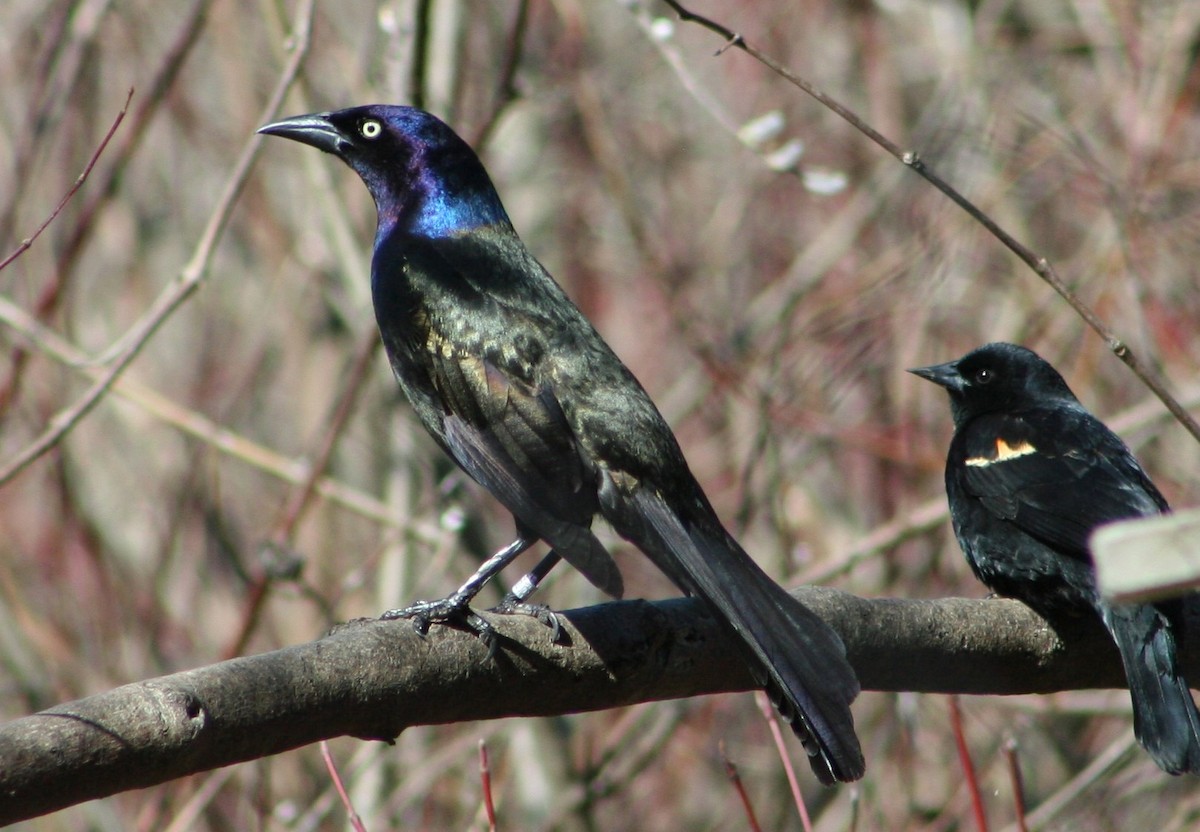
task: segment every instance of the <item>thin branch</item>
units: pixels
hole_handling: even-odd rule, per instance
[[[926,165],[916,151],[906,151],[877,131],[850,109],[748,43],[741,34],[704,16],[692,12],[675,0],[663,0],[686,22],[695,23],[721,36],[726,42],[717,54],[735,47],[749,55],[835,113],[935,187],[991,233],[1056,291],[1095,332],[1105,341],[1107,345],[1164,404],[1180,424],[1200,443],[1200,426],[1169,390],[1158,372],[1138,358],[1124,341],[1085,303],[1067,286],[1048,259],[1038,255],[1015,238]]]
[[[30,236],[21,241],[17,248],[0,263],[0,272],[30,248],[36,240],[57,217],[69,201],[87,180],[91,172],[126,116],[134,91],[131,86],[122,108],[116,116],[109,129],[95,150],[82,172],[48,217],[44,221]]]
[[[86,0],[61,4],[69,7],[62,26],[51,22],[37,34],[47,47],[43,60],[39,60],[32,71],[21,74],[33,81],[28,100],[39,104],[23,121],[26,129],[16,131],[12,138],[16,144],[12,157],[12,171],[22,172],[29,169],[40,144],[55,133],[61,125],[64,114],[71,111],[70,103],[76,100],[79,81],[95,75],[85,72],[88,55],[93,53],[96,41],[112,2],[108,0]],[[32,181],[26,177],[18,177],[16,182],[6,184],[6,196],[10,199],[0,218],[0,238],[7,238],[13,227],[27,187]]]
[[[951,725],[960,764],[962,768],[963,780],[971,801],[972,813],[978,832],[988,832],[988,824],[979,782],[975,767],[966,740],[962,714],[957,695],[950,695],[947,699]]]
[[[487,819],[489,832],[496,832],[498,827],[493,795],[492,780],[492,772],[486,740],[480,738],[479,745],[479,764],[484,811]]]
[[[62,246],[53,271],[41,287],[33,304],[35,314],[39,320],[46,321],[59,306],[76,272],[76,262],[97,228],[102,225],[94,220],[117,192],[117,186],[143,138],[152,119],[169,100],[168,94],[192,49],[200,40],[206,15],[212,0],[197,0],[185,18],[179,34],[167,52],[147,90],[134,110],[116,152],[115,162],[109,166],[77,213],[74,225]],[[29,354],[19,349],[10,357],[11,371],[0,390],[0,411],[4,410],[6,403],[16,400],[24,375]]]
[[[1036,810],[1025,816],[1024,823],[1031,829],[1053,829],[1051,823],[1073,803],[1089,790],[1094,788],[1118,762],[1122,758],[1137,748],[1134,732],[1129,730],[1091,761],[1088,766],[1041,803]]]
[[[769,727],[773,742],[779,755],[781,764],[788,782],[793,802],[797,809],[804,832],[812,832],[813,827],[794,766],[789,755],[778,715],[765,692],[760,691],[755,694],[755,700]]]
[[[219,425],[203,414],[185,407],[159,392],[135,380],[121,376],[113,385],[113,392],[155,418],[208,445],[217,451],[289,484],[302,487],[311,477],[312,465],[307,460],[290,458]],[[327,475],[316,480],[315,489],[320,496],[345,509],[387,528],[401,528],[421,541],[431,543],[440,538],[434,522],[401,522],[395,510],[371,494]],[[93,380],[100,378],[102,373],[82,351],[42,324],[6,297],[0,294],[0,321],[47,356],[78,371]]]
[[[355,832],[367,832],[346,790],[342,779],[334,761],[327,741],[321,741],[320,746],[322,758],[341,802],[347,813],[348,819]]]
[[[9,482],[23,469],[59,443],[95,406],[163,324],[197,289],[207,274],[211,257],[257,153],[262,137],[254,133],[244,147],[192,256],[175,280],[166,287],[151,307],[114,347],[110,367],[78,401],[52,418],[46,430],[0,469],[0,487]],[[298,10],[292,45],[292,56],[267,106],[263,121],[270,120],[295,78],[308,47],[313,0],[307,0]]]
[[[733,786],[742,806],[748,828],[753,832],[761,832],[762,828],[758,821],[750,798],[736,766],[728,755],[724,741],[719,741],[718,750],[727,778]],[[804,828],[807,832],[811,832],[811,826],[806,823]]]
[[[345,390],[341,394],[303,484],[294,491],[283,511],[281,520],[265,546],[285,555],[283,561],[299,564],[299,559],[290,556],[297,527],[318,493],[318,487],[324,477],[338,441],[349,421],[373,360],[382,343],[376,332],[372,330],[362,341],[350,368]],[[241,626],[237,635],[222,654],[228,658],[243,654],[258,622],[272,584],[280,575],[281,570],[259,567],[248,592]]]
[[[1019,747],[1015,737],[1009,736],[1004,741],[1002,748],[1005,759],[1013,794],[1014,813],[1018,832],[1028,832],[1028,827],[1026,821],[1027,811],[1025,801],[1025,791],[1019,756]]]
[[[74,229],[65,240],[55,266],[58,275],[41,294],[36,305],[40,320],[56,305],[67,276],[74,273],[77,260],[96,230],[103,226],[95,220],[118,191],[118,186],[153,120],[171,100],[169,94],[194,47],[201,41],[207,14],[213,0],[196,0],[181,24],[178,35],[166,51],[155,75],[150,81],[132,114],[121,140],[115,162],[105,171],[97,188],[89,190],[89,196],[80,208]]]
[[[516,74],[523,56],[529,13],[529,0],[519,0],[514,22],[508,40],[508,44],[497,80],[496,98],[487,117],[475,134],[471,142],[472,147],[480,148],[486,145],[499,121],[500,117],[507,108],[519,95],[515,82]]]
[[[427,98],[429,44],[432,37],[431,16],[432,0],[417,0],[413,18],[413,34],[412,38],[413,48],[408,82],[409,86],[408,97],[413,106],[425,108]]]

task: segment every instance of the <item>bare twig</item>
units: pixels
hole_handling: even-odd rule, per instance
[[[307,460],[287,458],[273,450],[233,432],[193,409],[186,408],[159,392],[131,379],[120,377],[113,385],[112,391],[155,418],[225,454],[291,485],[303,487],[310,480],[312,466]],[[23,309],[0,294],[0,321],[49,357],[75,369],[94,381],[103,374],[83,352],[37,321]],[[401,523],[394,510],[372,495],[341,481],[323,475],[315,482],[316,493],[347,510],[388,528],[402,528],[430,544],[438,538],[432,522],[426,525]]]
[[[16,249],[0,262],[0,270],[2,270],[27,251],[44,231],[57,217],[65,206],[85,182],[124,119],[135,89],[130,88],[125,102],[81,173],[51,213],[35,231],[21,242]]]
[[[196,0],[185,19],[175,40],[167,52],[158,71],[134,110],[117,149],[115,162],[100,176],[98,186],[91,188],[75,219],[74,227],[63,244],[54,269],[40,289],[33,306],[36,317],[45,321],[59,307],[76,269],[76,263],[87,242],[101,224],[94,220],[113,197],[124,173],[152,119],[169,100],[168,93],[192,49],[201,38],[204,20],[212,0]],[[11,357],[11,371],[0,392],[0,411],[18,395],[28,357],[26,351],[17,349]]]
[[[1047,258],[1038,255],[1015,238],[926,165],[916,151],[906,151],[872,127],[851,110],[746,41],[741,34],[709,18],[692,12],[675,0],[663,0],[686,22],[693,22],[725,38],[725,44],[717,54],[735,46],[821,103],[934,186],[992,234],[1057,292],[1104,341],[1107,345],[1164,404],[1180,424],[1200,443],[1200,425],[1177,400],[1156,370],[1138,358],[1124,341],[1085,303],[1067,286]]]
[[[39,102],[38,106],[28,114],[25,124],[28,129],[18,132],[13,138],[18,140],[13,157],[15,171],[24,171],[29,168],[40,144],[60,126],[80,80],[86,78],[87,57],[94,46],[113,0],[87,0],[69,5],[60,24],[49,20],[39,35],[46,45],[45,60],[40,62],[28,76],[34,81],[29,100]],[[30,180],[26,177],[19,177],[6,191],[9,202],[0,218],[0,239],[8,237]]]
[[[432,37],[431,24],[431,0],[417,0],[413,20],[413,48],[409,73],[409,98],[413,106],[425,108],[427,99],[428,63],[429,44]]]
[[[760,691],[755,694],[756,702],[769,727],[775,747],[787,778],[791,794],[805,832],[812,832],[812,823],[799,785],[799,781],[787,750],[787,745],[784,739],[777,713],[765,693]]]
[[[1014,737],[1010,736],[1005,739],[1002,749],[1007,763],[1013,795],[1016,824],[1018,832],[1028,832],[1026,820],[1027,811],[1025,801],[1023,779],[1018,752],[1018,745]]]
[[[78,401],[52,418],[46,430],[0,469],[0,487],[10,481],[27,466],[56,445],[76,426],[107,393],[115,381],[132,362],[165,321],[195,292],[207,274],[211,257],[257,153],[262,137],[255,133],[246,143],[191,258],[174,281],[166,287],[151,307],[113,348],[115,354],[108,369]],[[297,74],[308,45],[313,1],[308,0],[299,8],[293,38],[293,54],[269,102],[263,121],[267,121],[275,112]]]
[[[376,332],[372,330],[363,340],[352,363],[347,381],[304,482],[293,494],[282,513],[282,517],[275,531],[265,545],[279,552],[290,552],[298,524],[318,492],[318,487],[325,474],[334,450],[352,414],[373,359],[377,353],[381,342]],[[227,659],[243,653],[254,630],[267,597],[270,586],[279,575],[270,569],[260,567],[247,594],[241,626],[237,635],[223,653]]]
[[[961,709],[957,695],[950,695],[947,700],[951,726],[963,774],[963,781],[970,797],[975,824],[979,832],[988,832],[988,823],[977,775],[966,740]]]
[[[162,827],[162,832],[185,832],[195,828],[196,822],[232,777],[234,772],[229,767],[212,772],[195,791],[195,792],[171,818],[170,823]]]
[[[490,832],[497,832],[497,821],[492,790],[491,768],[486,740],[482,739],[479,742],[479,765],[483,798],[483,804]]]
[[[1093,787],[1122,758],[1137,748],[1134,732],[1129,730],[1089,763],[1087,767],[1056,791],[1052,796],[1041,802],[1037,809],[1026,816],[1024,822],[1030,830],[1055,828],[1050,824],[1089,788]]]
[[[496,100],[492,104],[488,116],[476,132],[471,143],[476,148],[483,147],[491,136],[503,112],[518,96],[515,79],[523,54],[529,14],[529,0],[519,0],[515,17],[508,40],[508,44],[497,80]]]
[[[92,189],[80,210],[73,230],[64,243],[56,265],[59,275],[74,274],[74,264],[99,225],[95,219],[117,191],[117,186],[154,117],[170,102],[169,93],[193,49],[202,38],[206,16],[213,0],[195,0],[170,47],[166,51],[157,72],[145,89],[133,111],[118,147],[119,152],[113,165],[102,174],[98,188]],[[61,294],[62,288],[51,284],[38,300],[39,318],[46,307],[54,303],[53,293]]]
[[[739,798],[746,818],[747,826],[753,832],[761,832],[761,827],[757,820],[752,803],[736,766],[729,757],[723,740],[718,743],[718,749],[727,778],[733,786],[735,791]],[[811,826],[806,823],[804,828],[811,832]]]
[[[356,832],[366,832],[366,829],[347,792],[331,752],[328,741],[324,740],[319,743],[323,761],[338,795],[347,813],[347,817],[351,825]]]

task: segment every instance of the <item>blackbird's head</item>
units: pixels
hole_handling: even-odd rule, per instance
[[[1078,402],[1060,374],[1051,365],[1029,349],[1009,343],[997,342],[983,345],[955,361],[909,370],[915,374],[948,390],[956,424],[964,420],[987,412],[1017,410],[1058,401]]]

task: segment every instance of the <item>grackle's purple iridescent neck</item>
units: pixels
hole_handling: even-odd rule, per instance
[[[375,200],[379,215],[377,238],[396,232],[435,238],[455,236],[487,226],[511,227],[508,216],[489,176],[472,148],[440,120],[428,113],[411,107],[375,106],[368,113],[386,126],[384,136],[391,141],[393,151],[383,158],[371,153],[345,159],[364,179]]]

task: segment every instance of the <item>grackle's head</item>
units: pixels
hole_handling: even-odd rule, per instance
[[[984,345],[952,362],[913,369],[909,371],[946,389],[950,395],[951,405],[956,423],[984,413],[1002,410],[1016,410],[1052,402],[1077,403],[1076,399],[1057,370],[1031,350],[1014,344],[998,342]]]
[[[402,231],[433,236],[454,235],[483,226],[508,223],[508,219],[490,178],[474,151],[452,129],[434,115],[412,106],[370,105],[293,117],[261,127],[258,132],[307,144],[337,156],[359,174],[376,202],[381,233],[398,227]]]

